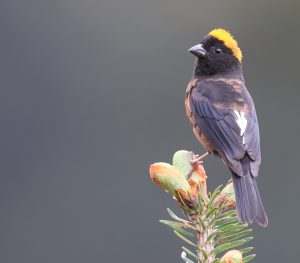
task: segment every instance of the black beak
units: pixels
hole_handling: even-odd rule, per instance
[[[198,57],[205,57],[207,52],[206,51],[203,47],[203,45],[201,44],[197,44],[199,45],[196,45],[190,48],[188,51],[194,55]]]

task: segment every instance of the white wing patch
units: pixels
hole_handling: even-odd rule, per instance
[[[245,144],[244,140],[244,133],[246,129],[247,125],[247,119],[245,117],[245,113],[241,111],[241,112],[234,110],[235,113],[237,117],[236,120],[237,123],[240,128],[240,136],[242,136],[243,138],[243,144]]]

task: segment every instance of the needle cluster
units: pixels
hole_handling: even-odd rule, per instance
[[[187,263],[195,262],[200,263],[245,263],[251,261],[255,256],[255,254],[248,254],[254,247],[241,247],[253,239],[247,235],[252,231],[246,224],[240,224],[235,209],[235,200],[233,186],[230,180],[225,187],[221,186],[217,187],[214,191],[208,192],[206,186],[206,175],[202,164],[191,165],[190,160],[194,153],[186,151],[179,151],[174,154],[173,161],[173,165],[165,163],[155,163],[150,166],[150,175],[153,182],[171,194],[174,198],[182,211],[184,218],[180,218],[168,208],[167,210],[172,220],[160,220],[161,223],[171,228],[176,236],[182,240],[187,246],[182,246],[182,251],[181,258]]]

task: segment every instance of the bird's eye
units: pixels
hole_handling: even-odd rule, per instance
[[[215,51],[216,54],[218,55],[222,53],[222,49],[218,48],[216,48]]]

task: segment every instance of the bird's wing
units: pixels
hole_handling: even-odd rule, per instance
[[[249,113],[248,118],[248,124],[245,133],[245,141],[244,139],[246,149],[249,156],[252,161],[250,163],[251,171],[253,176],[257,177],[260,164],[261,164],[261,159],[260,138],[259,127],[258,123],[255,108],[253,111]]]
[[[190,102],[191,111],[201,131],[213,147],[232,170],[239,175],[243,175],[243,173],[240,161],[247,151],[253,163],[251,169],[254,176],[256,176],[259,168],[260,160],[259,131],[255,112],[254,108],[252,111],[239,116],[239,112],[229,107],[220,107],[215,103],[216,97],[213,90],[210,92],[204,91],[200,88],[196,88],[191,91]],[[225,84],[223,83],[223,89]]]

